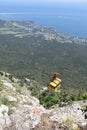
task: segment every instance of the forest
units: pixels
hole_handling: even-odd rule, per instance
[[[43,86],[48,86],[53,73],[54,72],[58,72],[59,74],[59,79],[60,77],[62,81],[62,85],[61,89],[63,92],[63,97],[65,93],[66,96],[68,92],[69,94],[70,92],[70,96],[69,96],[64,100],[68,100],[70,97],[71,96],[72,100],[78,100],[82,99],[79,97],[87,97],[86,93],[85,94],[85,96],[81,96],[83,95],[81,94],[85,92],[87,92],[87,44],[80,44],[73,42],[71,43],[67,41],[67,43],[65,42],[61,43],[60,41],[54,39],[48,40],[45,39],[43,35],[37,35],[28,36],[26,35],[22,37],[18,37],[13,34],[1,34],[0,32],[0,70],[2,70],[11,73],[15,76],[22,79],[26,77],[30,79],[32,79],[38,82]],[[35,95],[36,91],[32,90],[32,95]],[[73,37],[72,36],[72,41],[73,41]],[[41,99],[41,96],[38,97]],[[36,96],[38,95],[37,93]]]
[[[57,72],[60,73],[60,77],[62,80],[62,86],[65,88],[77,88],[77,89],[81,87],[82,89],[86,88],[87,82],[87,46],[75,44],[69,44],[59,43],[56,41],[55,40],[47,41],[40,37],[27,37],[21,38],[15,37],[12,35],[0,35],[0,68],[3,70],[5,70],[12,73],[17,76],[21,78],[26,77],[31,78],[29,79],[34,79],[39,82],[43,84],[43,85],[47,85],[48,84],[53,73],[53,72]]]

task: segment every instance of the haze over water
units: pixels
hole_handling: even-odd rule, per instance
[[[66,4],[68,5],[49,5],[51,6],[45,5],[20,5],[22,6],[16,5],[12,6],[8,4],[8,6],[0,6],[0,19],[13,20],[20,20],[27,21],[25,20],[33,21],[38,24],[44,26],[52,27],[58,32],[63,34],[67,34],[73,36],[84,38],[87,38],[87,8],[85,4],[81,5],[80,4],[78,5],[74,4],[72,5]]]

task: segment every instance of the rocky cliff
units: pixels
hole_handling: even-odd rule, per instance
[[[1,72],[0,73],[0,130],[42,130],[40,129],[45,130],[87,130],[87,122],[84,111],[83,112],[81,107],[78,103],[74,103],[68,106],[59,108],[59,107],[54,106],[56,107],[50,109],[49,110],[40,105],[39,100],[34,97],[31,96],[31,92],[29,90],[28,91],[26,86],[27,86],[26,82],[23,84],[21,80],[15,78],[11,75],[9,73]],[[27,85],[32,84],[33,84],[33,82],[31,83],[31,80],[27,79],[26,79],[29,84]]]

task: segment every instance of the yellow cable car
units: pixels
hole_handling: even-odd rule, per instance
[[[57,78],[57,74],[55,72],[54,74],[48,88],[49,88],[49,90],[53,92],[57,92],[57,91],[61,86],[61,79]]]

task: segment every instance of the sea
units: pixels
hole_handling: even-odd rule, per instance
[[[63,34],[87,39],[87,4],[77,4],[69,5],[65,4],[53,5],[25,5],[12,5],[6,4],[2,6],[0,4],[0,19],[9,20],[26,21],[33,21],[37,24],[41,25],[42,26],[46,26],[54,28],[57,32]]]

